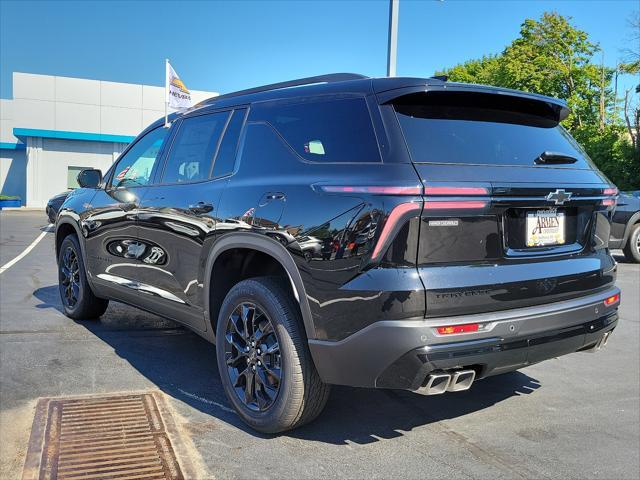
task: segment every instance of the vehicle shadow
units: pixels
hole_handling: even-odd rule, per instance
[[[100,320],[76,322],[113,348],[116,354],[127,362],[166,394],[204,413],[260,438],[272,438],[249,429],[234,412],[224,395],[216,363],[215,347],[197,335],[173,322],[112,301],[110,307]],[[469,391],[428,397],[405,391],[377,390],[334,386],[326,408],[317,421],[286,434],[293,438],[343,445],[348,442],[366,444],[401,436],[412,429],[444,420],[463,416],[489,407],[510,398],[530,394],[541,386],[537,380],[519,371],[478,381]],[[61,308],[56,285],[37,289],[33,295],[44,303],[38,308]]]
[[[613,258],[615,259],[617,263],[629,264],[633,264],[636,263],[632,261],[627,259],[622,253],[612,253]]]

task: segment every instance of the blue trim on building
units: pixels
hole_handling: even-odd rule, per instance
[[[53,130],[18,128],[14,128],[13,131],[14,136],[24,141],[28,137],[36,137],[57,139],[74,140],[94,141],[101,142],[108,142],[129,143],[135,138],[134,136],[118,135],[104,134],[81,132],[76,132]]]
[[[27,146],[23,143],[4,142],[0,142],[0,149],[7,150],[25,150]]]

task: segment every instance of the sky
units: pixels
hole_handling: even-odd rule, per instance
[[[389,0],[351,1],[242,1],[47,1],[41,2],[0,0],[0,98],[12,98],[11,80],[13,71],[156,85],[164,84],[164,59],[168,58],[188,88],[223,93],[268,83],[333,72],[354,72],[372,76],[385,76]],[[400,0],[397,72],[399,76],[432,76],[435,71],[482,55],[499,53],[517,36],[522,22],[527,18],[539,18],[545,10],[573,17],[573,23],[604,49],[606,65],[614,66],[630,42],[629,16],[640,8],[638,0],[485,1],[481,0]],[[628,76],[621,80],[622,87],[637,85],[637,79]]]

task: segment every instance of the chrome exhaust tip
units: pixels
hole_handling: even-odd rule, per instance
[[[452,373],[451,380],[446,391],[453,392],[468,390],[471,386],[475,379],[476,374],[475,370],[460,370]]]
[[[447,373],[433,373],[435,374],[430,374],[427,378],[426,384],[417,390],[417,394],[418,393],[425,395],[432,395],[441,394],[448,390],[447,389],[450,383],[451,379],[451,374]]]
[[[590,348],[585,352],[594,353],[598,351],[606,345],[608,341],[611,334],[611,331],[607,331],[609,332],[605,332],[603,336],[599,339],[593,347]]]

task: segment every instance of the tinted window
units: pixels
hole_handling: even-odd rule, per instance
[[[228,124],[222,141],[219,148],[214,165],[213,172],[213,177],[219,177],[231,173],[234,169],[238,140],[246,112],[245,108],[234,111]]]
[[[554,121],[540,115],[521,110],[510,111],[507,104],[498,109],[495,101],[493,105],[468,105],[440,100],[436,103],[428,101],[428,96],[419,97],[415,96],[403,103],[394,105],[413,161],[418,162],[510,165],[534,165],[535,160],[545,151],[564,153],[579,160],[569,166],[586,168],[587,163],[580,148],[565,130]]]
[[[150,181],[151,175],[167,133],[168,129],[161,127],[148,133],[134,144],[130,150],[119,160],[114,169],[114,175],[110,185],[115,187],[124,186],[134,186],[147,185]]]
[[[319,162],[380,162],[380,155],[368,108],[364,98],[349,98],[345,99],[325,100],[291,104],[274,104],[258,107],[255,114],[251,116],[252,120],[264,120],[269,122],[284,138],[296,153],[308,161]]]
[[[213,114],[204,115],[183,119],[180,124],[165,165],[162,178],[162,183],[191,182],[209,178],[209,173],[221,133],[230,112],[221,112]]]

